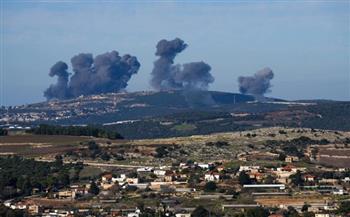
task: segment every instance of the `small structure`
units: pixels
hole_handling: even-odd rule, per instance
[[[283,184],[247,184],[242,186],[244,187],[242,188],[278,188],[282,190],[286,189],[285,188],[285,185]]]
[[[299,161],[299,157],[295,156],[288,156],[285,158],[285,162],[290,163]]]
[[[305,174],[307,175],[304,175],[303,179],[306,181],[312,182],[315,181],[315,176],[309,174]]]
[[[206,174],[205,173],[204,180],[207,181],[211,181],[216,182],[220,180],[220,174],[215,172],[211,172]]]

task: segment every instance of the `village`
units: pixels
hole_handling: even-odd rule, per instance
[[[263,208],[269,210],[269,217],[283,217],[287,211],[301,213],[312,213],[316,217],[322,217],[341,216],[335,214],[341,205],[337,199],[342,198],[348,198],[348,190],[350,186],[350,170],[344,168],[332,169],[319,166],[318,170],[309,170],[304,167],[299,167],[294,164],[300,160],[295,156],[285,156],[285,167],[264,167],[256,165],[242,165],[237,168],[231,167],[220,161],[208,163],[184,162],[177,165],[157,167],[118,168],[117,172],[104,172],[95,179],[84,182],[72,183],[69,187],[62,189],[51,189],[44,193],[38,194],[34,192],[32,196],[18,200],[9,200],[2,202],[7,208],[24,210],[33,216],[45,216],[49,217],[62,216],[120,216],[135,217],[148,216],[144,213],[151,213],[151,216],[165,216],[188,217],[199,207],[203,207],[220,216],[232,216],[247,209],[256,208]],[[248,160],[241,156],[241,162]]]

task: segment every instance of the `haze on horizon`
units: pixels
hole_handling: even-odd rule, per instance
[[[265,67],[273,69],[272,92],[266,96],[288,99],[321,99],[350,100],[350,1],[281,1],[277,2],[259,1],[241,2],[185,1],[153,1],[148,3],[140,1],[98,2],[69,1],[39,2],[31,1],[3,0],[1,4],[1,58],[0,65],[1,105],[14,105],[44,101],[43,91],[57,80],[48,75],[51,66],[58,61],[69,63],[71,57],[82,52],[98,54],[116,50],[122,54],[130,54],[137,57],[141,65],[138,73],[132,76],[126,91],[152,90],[150,82],[153,63],[157,58],[155,55],[157,42],[162,39],[172,40],[177,37],[182,38],[188,45],[185,52],[175,58],[175,63],[183,63],[203,60],[211,66],[211,73],[216,79],[210,86],[209,90],[240,92],[237,80],[239,76],[248,76]]]

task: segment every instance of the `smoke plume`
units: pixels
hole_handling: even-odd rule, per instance
[[[154,62],[154,67],[152,73],[151,86],[157,90],[178,90],[185,89],[189,90],[194,89],[207,89],[210,83],[214,82],[214,78],[210,73],[211,67],[207,64],[201,61],[188,63],[182,65],[178,64],[174,65],[174,60],[177,54],[183,51],[188,45],[182,40],[178,38],[170,41],[164,39],[158,42],[155,55],[159,56],[159,59]]]
[[[53,65],[50,70],[49,75],[51,77],[57,76],[58,77],[57,82],[56,84],[52,84],[44,93],[44,96],[49,99],[49,98],[53,98],[50,96],[54,96],[57,98],[61,99],[68,98],[69,94],[67,86],[68,85],[69,73],[67,72],[68,66],[67,64],[61,61],[60,61]]]
[[[140,65],[136,57],[128,55],[121,56],[115,51],[111,51],[97,56],[93,58],[92,54],[84,53],[79,54],[71,58],[72,69],[74,73],[69,80],[68,65],[61,61],[57,62],[51,69],[49,74],[51,77],[56,76],[58,77],[57,83],[52,85],[44,92],[44,96],[48,99],[66,99],[83,95],[87,95],[111,92],[117,92],[126,88],[132,75],[137,73]]]
[[[251,94],[257,96],[262,96],[266,93],[270,91],[271,83],[270,85],[270,80],[274,77],[274,73],[273,72],[270,68],[266,67],[258,71],[252,76],[240,76],[238,79],[240,92],[244,94]]]

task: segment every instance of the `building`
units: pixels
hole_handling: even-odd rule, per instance
[[[307,175],[304,175],[303,179],[305,180],[303,181],[314,182],[315,180],[315,176],[309,174],[305,174]]]
[[[285,158],[285,162],[290,163],[299,161],[299,157],[295,156],[288,156]]]
[[[278,189],[283,190],[285,189],[285,185],[283,184],[245,184],[247,185],[243,185],[243,188],[280,188]]]
[[[210,181],[216,182],[220,180],[220,174],[218,173],[213,172],[205,174],[204,179],[204,180],[209,182]]]

